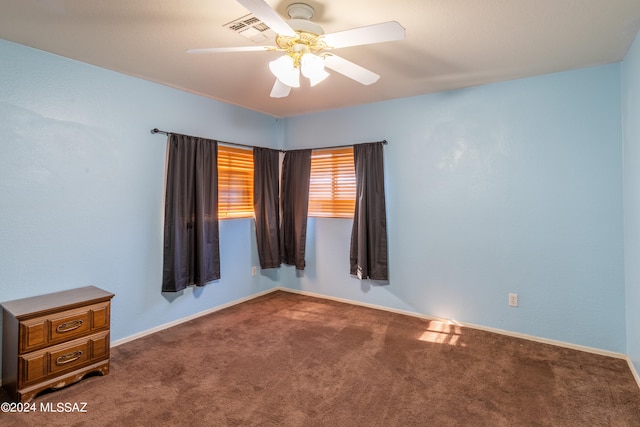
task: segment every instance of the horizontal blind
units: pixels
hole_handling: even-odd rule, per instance
[[[317,150],[312,151],[311,162],[308,215],[316,217],[353,218],[355,206],[356,185],[354,165],[353,147]]]
[[[219,219],[250,218],[254,217],[253,200],[253,187],[254,171],[253,150],[219,145],[218,150],[218,211]]]

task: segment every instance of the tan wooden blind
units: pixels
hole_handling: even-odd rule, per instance
[[[353,218],[355,206],[356,183],[354,166],[353,147],[326,149],[312,151],[310,184],[309,191],[309,204],[308,215],[316,217]]]
[[[218,150],[218,192],[219,204],[218,211],[219,219],[250,218],[254,217],[253,200],[253,184],[254,174],[253,151],[250,149],[246,149],[219,145]]]

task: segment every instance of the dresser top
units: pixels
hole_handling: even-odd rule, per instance
[[[10,313],[17,318],[24,316],[35,316],[43,314],[51,310],[69,309],[88,304],[109,300],[115,295],[94,286],[88,286],[79,288],[27,298],[4,302],[0,304],[2,308]]]

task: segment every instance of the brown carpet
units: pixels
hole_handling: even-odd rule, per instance
[[[115,426],[124,425],[157,426],[582,426],[640,426],[640,392],[626,361],[480,331],[356,306],[278,291],[114,348],[110,375],[90,377],[77,384],[34,399],[35,406],[48,403],[86,403],[86,413],[56,413],[0,414],[0,424],[4,426]]]

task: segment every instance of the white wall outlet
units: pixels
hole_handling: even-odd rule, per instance
[[[508,300],[509,306],[513,307],[517,307],[518,305],[518,294],[514,293],[509,293],[508,296]]]
[[[251,270],[251,274],[252,276],[256,276],[257,274],[257,266],[252,266]]]

